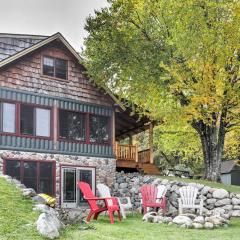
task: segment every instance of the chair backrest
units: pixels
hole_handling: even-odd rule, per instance
[[[97,188],[99,192],[101,198],[102,197],[111,197],[110,191],[109,187],[103,184],[97,184]]]
[[[157,188],[158,192],[157,193],[157,198],[161,198],[165,196],[167,191],[167,187],[164,185],[158,185]]]
[[[157,195],[157,191],[158,193],[157,187],[153,185],[143,185],[140,189],[140,190],[142,197],[142,204],[144,205],[148,203],[156,203]]]
[[[99,192],[100,196],[101,197],[106,198],[111,197],[111,195],[109,187],[103,184],[97,184],[97,188]],[[112,206],[113,204],[112,200],[110,199],[107,200],[109,206]]]
[[[181,198],[183,204],[188,206],[195,205],[195,201],[197,197],[198,191],[199,190],[195,187],[191,186],[184,186],[179,189]]]
[[[89,205],[92,210],[95,210],[99,208],[96,202],[96,200],[89,200],[85,198],[93,198],[95,197],[91,189],[89,184],[84,182],[78,181],[77,184],[79,188],[82,192],[84,197],[88,202]]]

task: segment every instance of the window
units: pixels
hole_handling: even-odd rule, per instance
[[[38,136],[43,137],[50,137],[50,121],[51,123],[50,116],[50,111],[49,109],[37,108],[33,106],[25,105],[21,105],[20,116],[20,133],[24,135]]]
[[[67,79],[68,66],[67,65],[67,60],[57,58],[49,57],[44,56],[43,59],[43,75],[45,75],[62,79]]]
[[[90,142],[93,143],[98,143],[102,144],[103,143],[105,144],[109,142],[109,132],[110,134],[109,118],[107,117],[102,116],[90,115],[89,123],[90,135]]]
[[[64,110],[60,110],[59,113],[59,134],[60,138],[75,140],[80,141],[85,141],[86,139],[86,129],[85,118],[85,114],[84,114],[77,112],[68,111]]]
[[[16,105],[11,103],[2,103],[0,107],[1,109],[1,128],[2,132],[11,133],[15,133],[16,129],[15,130],[16,109]]]
[[[54,195],[54,170],[55,172],[54,163],[52,162],[47,162],[19,160],[5,160],[5,174],[9,175],[21,181],[25,186],[29,188],[33,188],[37,193],[45,193],[50,195]]]
[[[64,207],[71,208],[75,208],[79,206],[80,205],[86,204],[86,201],[83,196],[81,192],[77,186],[77,181],[82,181],[88,183],[91,187],[92,191],[95,192],[95,168],[87,167],[69,167],[65,166],[61,168],[61,187],[62,185],[61,192],[61,206]]]

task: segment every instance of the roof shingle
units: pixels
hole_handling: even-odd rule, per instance
[[[49,37],[45,36],[27,35],[14,34],[10,34],[0,33],[0,62],[5,59],[21,51],[34,45],[47,38]]]

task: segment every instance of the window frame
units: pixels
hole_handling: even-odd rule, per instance
[[[97,187],[97,170],[96,166],[89,166],[76,164],[69,164],[61,163],[59,167],[60,167],[60,193],[59,191],[60,206],[64,208],[68,208],[63,202],[63,178],[62,173],[63,169],[71,168],[75,168],[77,170],[92,170],[92,172],[94,176],[92,179],[93,183],[94,189],[90,189],[93,191],[94,195],[96,195]],[[85,203],[82,203],[76,207],[80,207],[87,206],[87,204]],[[76,184],[76,189],[80,189],[78,187]],[[77,190],[79,191],[81,190]],[[77,199],[76,200],[77,202]]]
[[[18,114],[17,103],[15,101],[7,100],[0,99],[0,135],[17,135],[17,122],[18,122],[17,118]],[[4,103],[13,104],[15,105],[15,132],[4,132],[3,129],[3,105]]]
[[[53,107],[43,106],[39,104],[35,104],[22,102],[11,100],[0,99],[0,136],[4,135],[6,136],[10,136],[23,137],[37,139],[49,140],[53,140],[53,130],[54,132],[53,126],[54,120]],[[21,113],[21,105],[26,105],[31,106],[35,109],[38,108],[45,109],[50,111],[50,135],[49,137],[43,136],[29,135],[25,134],[21,134],[20,123],[21,117],[20,119]],[[8,103],[15,104],[15,132],[13,133],[7,132],[3,132],[2,129],[2,103]],[[36,124],[37,123],[34,123],[34,127]],[[35,118],[34,121],[36,121]]]
[[[19,136],[22,137],[34,138],[41,139],[52,140],[53,138],[53,108],[51,107],[43,106],[34,104],[26,103],[20,103],[19,106],[19,113],[18,115],[19,119],[17,123],[19,124]],[[36,135],[36,108],[38,108],[48,110],[50,111],[50,129],[50,133],[49,137],[45,136],[40,136]],[[22,134],[21,131],[21,106],[24,105],[28,106],[33,107],[34,111],[33,112],[33,130],[34,134],[33,135],[27,134]]]
[[[88,116],[87,116],[88,114],[84,112],[80,111],[70,110],[68,109],[58,108],[57,126],[57,132],[58,130],[57,135],[58,141],[61,141],[75,143],[88,143]],[[83,115],[85,119],[85,141],[81,140],[77,140],[64,138],[60,136],[60,111],[73,112],[78,113]]]
[[[52,80],[68,81],[69,77],[69,60],[65,58],[60,58],[53,56],[49,55],[45,55],[45,54],[41,56],[41,73],[42,77],[47,78],[54,79]],[[66,79],[62,78],[60,78],[56,77],[56,59],[58,59],[66,61]],[[53,75],[55,76],[51,76],[44,74],[43,70],[44,68],[44,60],[45,56],[46,58],[50,58],[53,59],[54,64],[53,69]]]
[[[39,193],[41,192],[38,192],[39,188],[40,180],[40,163],[52,163],[52,185],[53,183],[52,190],[52,196],[55,197],[56,195],[56,161],[54,160],[39,160],[14,158],[4,158],[3,161],[3,174],[6,174],[6,167],[7,161],[19,161],[20,163],[20,182],[23,183],[24,175],[24,166],[23,168],[24,162],[33,162],[37,164],[37,178],[36,176],[37,184],[37,193]]]
[[[112,120],[111,122],[112,117],[111,116],[107,116],[95,114],[89,114],[88,122],[89,138],[89,144],[102,145],[111,145],[112,133]],[[90,139],[90,118],[91,116],[102,117],[106,117],[108,119],[107,128],[107,132],[109,136],[108,141],[106,143],[102,143],[97,141],[95,142],[91,142]]]
[[[78,143],[83,143],[89,145],[108,146],[112,145],[111,144],[112,138],[112,126],[113,128],[112,121],[112,117],[110,116],[108,116],[96,114],[85,112],[73,110],[66,109],[62,108],[58,108],[57,119],[57,138],[59,142]],[[72,112],[80,113],[84,115],[85,115],[85,129],[86,127],[85,136],[85,141],[77,140],[62,138],[60,136],[60,110],[62,110]],[[90,139],[90,116],[97,116],[104,117],[108,118],[108,130],[109,138],[107,143],[91,142]]]

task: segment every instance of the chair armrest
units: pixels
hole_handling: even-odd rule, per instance
[[[106,206],[118,205],[118,201],[117,198],[113,197],[108,197],[104,198],[104,199]],[[111,202],[112,201],[112,204],[109,204],[109,202]],[[110,199],[111,201],[109,201]]]

